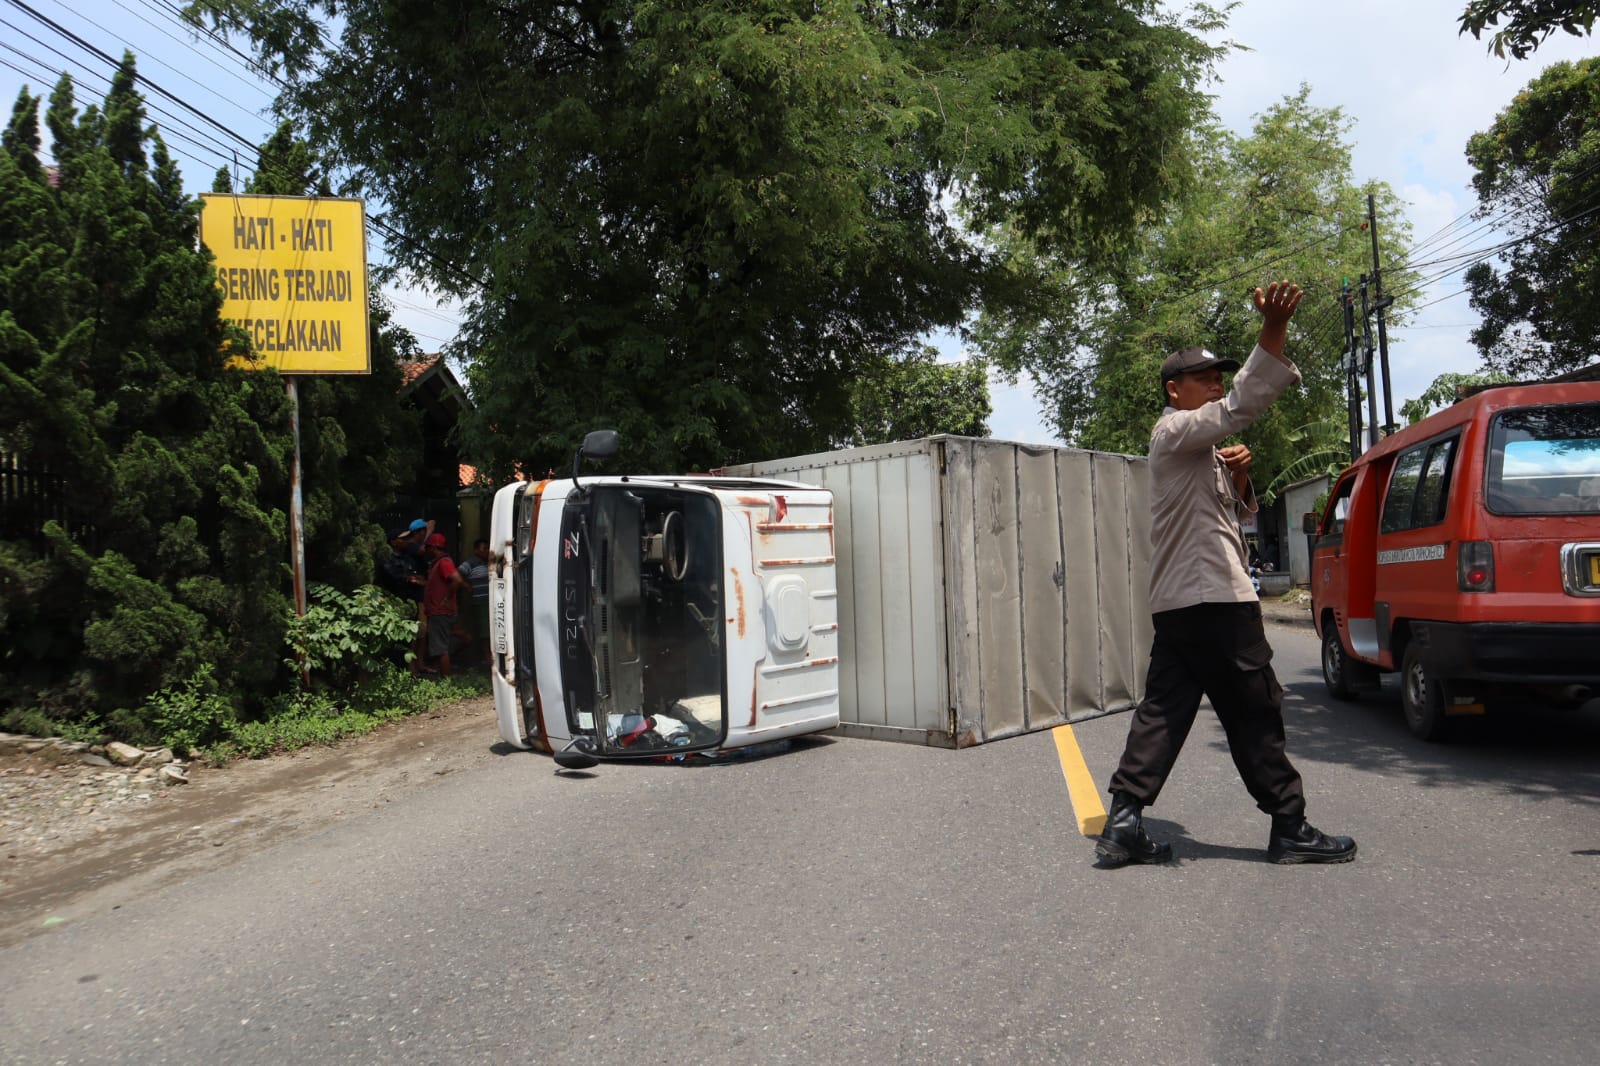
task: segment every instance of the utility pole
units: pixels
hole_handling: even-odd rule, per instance
[[[1360,406],[1360,391],[1355,341],[1353,296],[1348,279],[1344,279],[1340,301],[1344,310],[1347,400],[1347,412],[1349,424],[1351,463],[1355,462],[1362,452],[1361,441],[1362,428]]]
[[[1377,442],[1379,426],[1376,407],[1376,393],[1373,358],[1374,354],[1373,337],[1369,325],[1370,309],[1368,299],[1370,277],[1362,275],[1360,280],[1361,284],[1362,372],[1365,373],[1369,428],[1368,447]]]
[[[1377,328],[1378,348],[1381,365],[1385,422],[1383,429],[1386,436],[1395,432],[1397,427],[1394,419],[1386,334],[1385,310],[1393,301],[1393,297],[1384,297],[1382,290],[1375,208],[1375,196],[1370,192],[1367,197],[1368,209],[1368,226],[1371,238],[1373,267],[1372,278],[1374,293],[1373,307],[1377,315]]]

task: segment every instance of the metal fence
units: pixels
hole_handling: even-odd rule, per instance
[[[44,524],[54,520],[79,542],[93,541],[95,532],[93,523],[71,505],[66,476],[50,468],[46,463],[14,453],[0,453],[0,537],[42,544]]]

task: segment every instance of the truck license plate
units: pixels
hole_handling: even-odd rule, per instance
[[[1589,568],[1589,583],[1594,586],[1600,586],[1600,553],[1590,554],[1588,558]]]

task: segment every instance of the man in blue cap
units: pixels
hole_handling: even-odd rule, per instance
[[[380,568],[380,580],[388,590],[417,604],[418,618],[418,634],[412,645],[413,658],[410,669],[413,674],[420,672],[426,652],[427,616],[422,606],[428,570],[423,550],[428,537],[432,534],[434,522],[418,518],[406,525],[389,532],[391,555],[384,560]]]
[[[418,551],[425,538],[416,534],[409,526],[400,526],[388,532],[388,539],[391,552],[379,566],[379,579],[384,588],[394,594],[416,602],[421,602],[426,573],[421,564],[421,556]]]

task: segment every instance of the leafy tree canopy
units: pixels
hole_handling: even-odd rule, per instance
[[[145,114],[132,55],[124,58],[103,105],[79,109],[70,77],[56,84],[45,114],[56,160],[47,167],[40,157],[39,97],[22,90],[0,141],[0,459],[26,472],[18,482],[40,488],[0,496],[0,728],[70,723],[145,742],[161,735],[146,698],[196,680],[249,708],[282,681],[283,636],[290,609],[286,510],[292,440],[282,380],[272,371],[245,372],[224,365],[223,349],[249,340],[224,324],[213,265],[197,241],[198,202],[184,194],[176,166]],[[395,338],[384,332],[375,340],[377,372],[369,379],[310,380],[302,390],[308,569],[319,578],[349,587],[371,580],[374,549],[383,541],[370,515],[389,500],[417,435],[396,398]],[[293,181],[283,172],[254,192],[306,191],[304,167]],[[265,152],[292,161],[285,133]]]
[[[1253,477],[1263,485],[1312,473],[1348,455],[1348,441],[1333,442],[1307,428],[1322,423],[1343,426],[1346,388],[1341,285],[1371,270],[1366,195],[1374,193],[1380,230],[1388,244],[1403,246],[1409,231],[1398,199],[1382,184],[1359,188],[1350,175],[1349,121],[1339,109],[1314,108],[1306,87],[1263,111],[1249,137],[1238,138],[1211,122],[1196,128],[1183,143],[1199,174],[1188,193],[1130,243],[1125,259],[1110,270],[1040,251],[1033,242],[1013,235],[1006,240],[1011,254],[1041,259],[1053,284],[1025,314],[988,314],[976,332],[979,345],[1001,368],[1033,376],[1053,408],[1055,427],[1063,439],[1080,446],[1143,454],[1163,405],[1158,366],[1167,353],[1195,343],[1242,360],[1252,349],[1260,324],[1248,295],[1254,287],[1283,277],[1296,281],[1308,292],[1292,325],[1288,351],[1300,367],[1305,385],[1284,395],[1244,436],[1254,455]],[[1399,292],[1410,287],[1404,271],[1385,270],[1384,288]],[[1311,456],[1307,441],[1322,440]]]
[[[1591,32],[1600,5],[1584,0],[1470,0],[1459,19],[1460,34],[1470,33],[1479,41],[1486,30],[1493,29],[1488,46],[1492,53],[1504,59],[1508,53],[1515,59],[1525,59],[1558,29],[1574,36],[1582,36]]]
[[[227,370],[219,354],[224,336],[212,267],[196,249],[197,205],[186,196],[160,137],[147,126],[131,54],[123,59],[102,108],[77,109],[69,77],[56,85],[47,112],[57,163],[48,171],[38,157],[37,99],[22,91],[0,152],[0,449],[50,487],[38,500],[11,499],[1,533],[0,708],[34,705],[65,719],[99,714],[124,737],[150,735],[132,712],[147,694],[215,662],[231,689],[265,686],[277,673],[287,581],[284,513],[268,501],[287,500],[286,456],[289,439],[280,383]]]
[[[281,104],[343,176],[342,191],[374,197],[411,243],[410,263],[425,281],[469,305],[463,348],[479,413],[468,440],[495,467],[560,464],[583,431],[604,424],[621,429],[628,462],[686,468],[821,448],[851,433],[850,380],[935,328],[957,326],[978,302],[1013,303],[1027,287],[1021,265],[972,235],[1002,223],[1048,251],[1099,262],[1184,186],[1191,168],[1182,133],[1208,112],[1201,82],[1220,52],[1199,35],[1222,24],[1221,14],[1202,4],[1179,17],[1154,0],[1019,0],[1006,4],[835,0],[598,0],[445,6],[421,0],[198,0],[191,15],[248,34],[266,63],[291,82]]]
[[[1600,58],[1578,62],[1553,64],[1519,93],[1488,130],[1474,135],[1466,145],[1481,216],[1494,218],[1515,242],[1502,253],[1503,267],[1478,263],[1464,275],[1472,305],[1484,318],[1471,336],[1487,367],[1520,379],[1546,377],[1585,365],[1595,356],[1600,338]]]
[[[935,347],[922,345],[900,358],[891,358],[858,377],[851,387],[852,433],[842,444],[853,446],[901,441],[940,434],[987,437],[991,408],[986,366],[976,358],[956,363],[940,363]]]
[[[1439,375],[1417,398],[1402,403],[1401,412],[1409,424],[1413,424],[1428,416],[1436,408],[1443,408],[1457,401],[1463,390],[1473,386],[1495,384],[1510,381],[1510,377],[1500,372],[1483,373],[1450,373]]]

